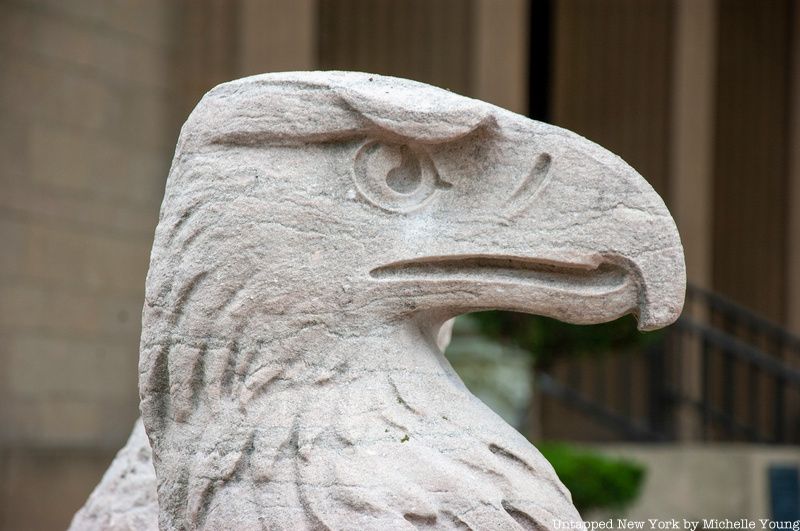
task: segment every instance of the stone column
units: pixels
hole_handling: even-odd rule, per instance
[[[281,71],[312,70],[317,67],[316,47],[317,43],[317,0],[240,0],[239,33],[239,76]]]
[[[525,115],[528,109],[528,52],[529,2],[525,0],[507,0],[500,9],[494,0],[475,0],[474,7],[473,70],[472,68],[474,97],[478,98]]]
[[[671,156],[670,201],[684,245],[688,280],[701,287],[710,287],[712,266],[712,224],[713,208],[712,193],[715,67],[716,53],[716,0],[679,0],[676,4],[673,74],[673,104],[671,136],[672,147]],[[679,348],[682,359],[680,377],[684,391],[693,398],[699,398],[701,391],[701,354],[698,342],[684,342]],[[678,435],[681,440],[694,440],[700,436],[700,418],[695,408],[686,405],[678,414],[677,423]],[[685,312],[704,321],[702,309],[687,307]]]
[[[800,208],[796,207],[800,204],[800,30],[800,9],[794,9],[792,13],[792,48],[791,52],[792,60],[790,77],[789,113],[789,165],[788,172],[789,204],[795,206],[788,209],[787,273],[787,307],[787,326],[795,334],[800,333]]]

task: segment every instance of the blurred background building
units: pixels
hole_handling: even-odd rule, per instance
[[[651,497],[643,501],[650,514],[679,517],[691,510],[768,517],[776,499],[774,478],[783,477],[786,492],[796,489],[800,422],[800,340],[800,173],[800,4],[789,0],[0,0],[0,477],[0,529],[63,529],[124,441],[137,414],[137,355],[144,281],[163,188],[180,125],[201,96],[217,83],[260,72],[319,69],[361,70],[416,79],[572,129],[621,155],[647,178],[673,211],[684,241],[691,288],[685,318],[649,346],[607,356],[555,362],[537,376],[537,437],[601,442],[660,442],[668,445],[609,447],[611,452],[640,456],[655,472],[645,492],[667,492],[672,470],[687,487],[655,509]]]

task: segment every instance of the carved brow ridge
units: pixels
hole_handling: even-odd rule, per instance
[[[300,82],[290,79],[270,79],[270,74],[220,85],[206,95],[189,118],[183,132],[186,148],[193,144],[254,145],[266,143],[297,142],[323,142],[367,135],[374,135],[425,144],[435,144],[453,141],[480,130],[492,131],[497,128],[494,106],[432,87],[398,82],[398,86],[386,85],[388,77],[372,76],[384,82],[373,87],[361,77],[354,82],[341,84]],[[420,108],[418,102],[432,96],[437,105]],[[244,109],[256,109],[256,112],[243,112]]]

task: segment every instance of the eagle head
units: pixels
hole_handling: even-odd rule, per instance
[[[556,519],[579,519],[555,473],[532,446],[467,392],[434,343],[443,321],[471,310],[502,309],[541,314],[574,323],[598,323],[633,313],[643,331],[665,326],[680,315],[685,287],[683,252],[675,224],[661,199],[638,173],[617,156],[578,135],[448,91],[405,80],[360,72],[272,73],[222,84],[207,93],[184,125],[168,179],[147,280],[140,363],[142,416],[153,447],[163,527],[411,528],[427,525],[485,528],[552,528]]]

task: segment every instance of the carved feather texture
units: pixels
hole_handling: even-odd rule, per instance
[[[277,370],[244,363],[237,368],[234,359],[247,356],[239,349],[216,352],[227,357],[222,401],[212,402],[207,395],[185,397],[193,391],[173,386],[169,391],[172,415],[185,414],[173,421],[187,424],[176,450],[182,457],[172,469],[162,505],[180,505],[183,521],[188,528],[281,528],[294,521],[298,528],[356,529],[451,528],[476,529],[547,529],[555,518],[576,517],[568,496],[549,466],[522,437],[454,383],[450,374],[426,375],[403,372],[354,372],[348,367],[333,368],[326,376],[305,369],[288,380]],[[258,380],[260,386],[275,386],[254,395],[251,382]],[[198,407],[187,413],[174,396]],[[191,388],[187,379],[169,378],[171,382]],[[477,414],[484,422],[478,427],[473,422]],[[180,526],[161,521],[168,528]]]

